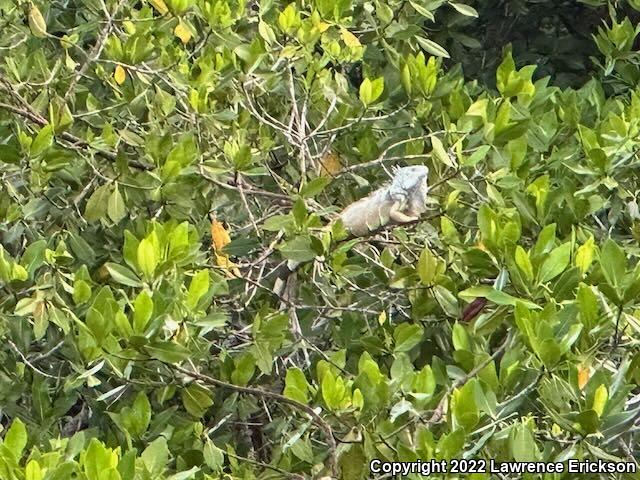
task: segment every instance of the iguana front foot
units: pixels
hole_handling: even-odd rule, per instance
[[[409,216],[398,210],[392,210],[389,214],[389,218],[393,221],[397,223],[407,223],[415,221],[419,219],[419,217],[417,216]]]

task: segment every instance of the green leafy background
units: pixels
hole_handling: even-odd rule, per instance
[[[576,459],[631,461],[638,456],[640,293],[639,207],[640,57],[636,49],[640,1],[575,1],[313,0],[290,3],[267,0],[65,0],[49,2],[0,0],[0,417],[0,476],[3,480],[369,478],[368,461],[465,458],[553,461]],[[335,213],[389,180],[394,165],[427,164],[430,170],[429,210],[419,222],[349,239]]]

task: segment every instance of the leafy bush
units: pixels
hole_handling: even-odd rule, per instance
[[[0,81],[0,336],[0,417],[6,430],[0,448],[1,479],[168,479],[320,477],[367,478],[369,460],[480,458],[503,460],[632,459],[637,453],[637,393],[640,376],[638,296],[640,292],[638,178],[640,103],[635,2],[498,2],[457,3],[440,0],[272,2],[189,0],[24,2],[3,0]],[[425,164],[430,168],[429,212],[419,222],[352,239],[336,219],[336,212],[386,181],[392,165]],[[545,43],[535,24],[543,14],[557,41]],[[588,21],[572,30],[559,28],[566,18],[583,13]]]

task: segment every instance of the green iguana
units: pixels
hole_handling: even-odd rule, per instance
[[[403,224],[417,220],[426,210],[426,199],[429,188],[427,184],[428,174],[428,166],[420,165],[400,168],[396,169],[394,177],[391,184],[380,188],[369,195],[351,204],[342,211],[339,216],[347,230],[355,237],[365,236],[388,224]]]

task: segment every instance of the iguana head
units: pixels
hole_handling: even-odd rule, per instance
[[[415,190],[422,185],[426,185],[429,170],[427,166],[421,165],[414,165],[395,169],[393,179],[389,189],[392,198],[406,197],[411,192]]]

